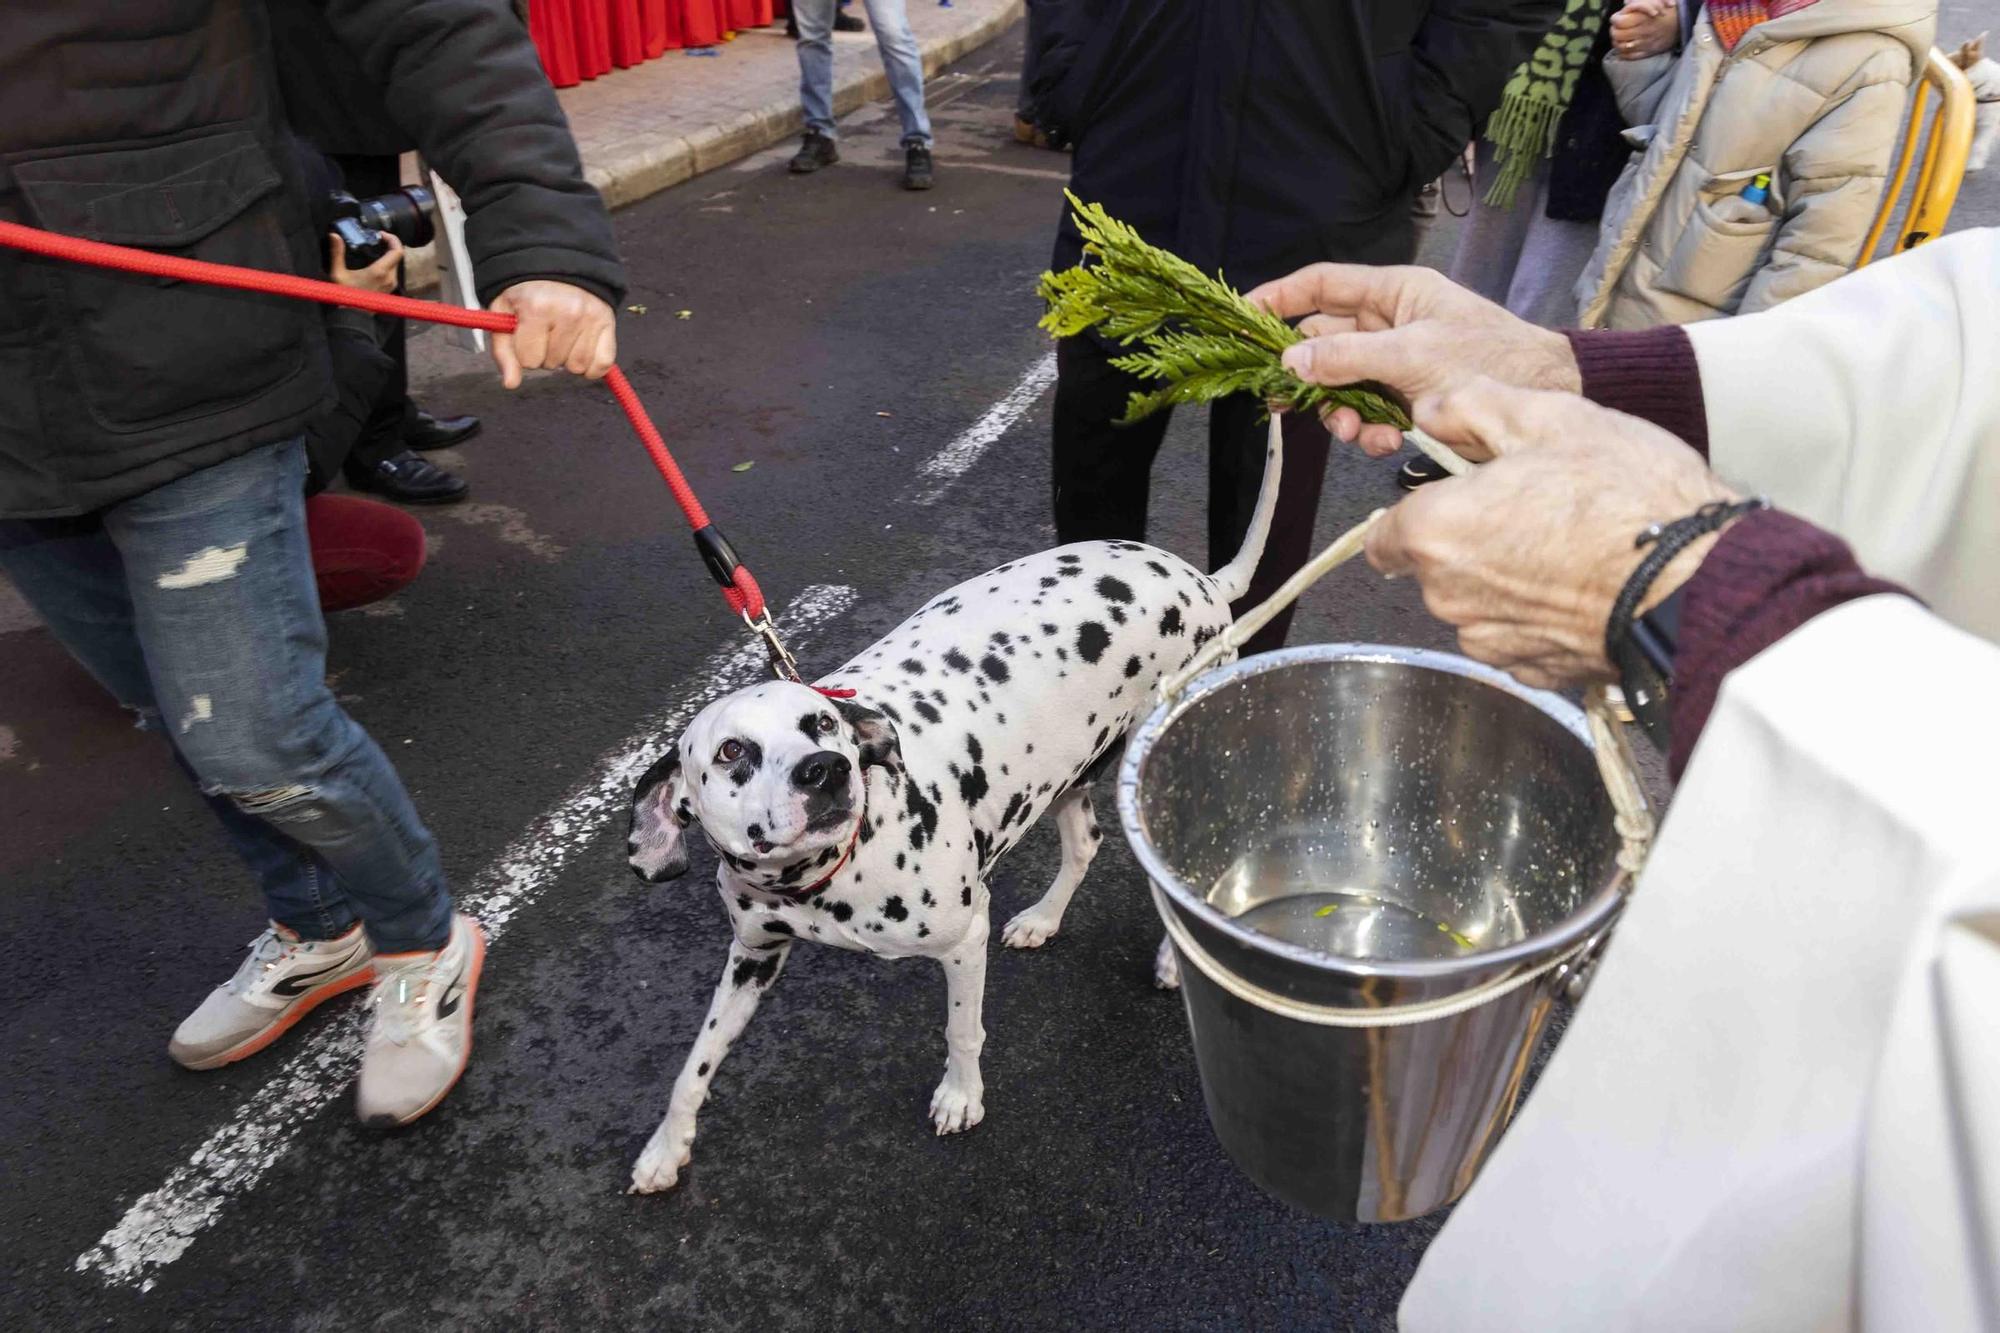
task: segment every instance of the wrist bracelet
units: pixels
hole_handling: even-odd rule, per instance
[[[1669,523],[1650,525],[1635,537],[1634,548],[1651,548],[1624,584],[1613,606],[1606,625],[1605,642],[1607,660],[1618,661],[1618,645],[1630,628],[1634,612],[1664,567],[1693,541],[1715,531],[1739,516],[1771,507],[1767,498],[1753,497],[1739,502],[1714,501],[1702,506],[1692,514]]]

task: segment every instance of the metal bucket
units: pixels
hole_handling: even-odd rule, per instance
[[[1614,816],[1581,709],[1462,657],[1395,647],[1346,644],[1305,646],[1254,657],[1208,673],[1142,723],[1127,750],[1117,791],[1121,820],[1180,955],[1182,988],[1209,1114],[1225,1150],[1269,1193],[1328,1219],[1394,1222],[1449,1205],[1470,1183],[1510,1117],[1559,988],[1610,926],[1622,902]]]

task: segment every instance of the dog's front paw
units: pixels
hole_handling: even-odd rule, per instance
[[[1060,915],[1043,911],[1039,905],[1023,911],[1007,922],[1003,929],[1003,943],[1006,947],[1018,949],[1034,949],[1040,947],[1057,934],[1061,920]]]
[[[635,1164],[628,1193],[645,1194],[670,1190],[677,1184],[679,1171],[691,1161],[691,1134],[684,1138],[677,1134],[670,1137],[663,1126],[652,1138]]]
[[[977,1084],[966,1085],[949,1073],[933,1095],[930,1111],[939,1136],[971,1129],[983,1120],[983,1088]]]
[[[1156,954],[1154,965],[1154,982],[1157,988],[1164,990],[1177,990],[1181,983],[1179,958],[1170,938],[1163,938]]]

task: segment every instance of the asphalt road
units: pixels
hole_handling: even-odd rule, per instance
[[[987,1121],[971,1134],[936,1140],[924,1112],[940,1068],[944,1003],[937,968],[802,949],[719,1076],[683,1186],[667,1197],[622,1193],[705,1006],[727,942],[704,848],[687,879],[649,890],[623,869],[619,773],[708,696],[740,635],[706,582],[667,496],[602,390],[548,378],[509,398],[477,364],[430,333],[415,342],[422,401],[485,416],[489,429],[455,458],[475,486],[472,504],[423,515],[435,548],[424,578],[391,604],[336,619],[331,667],[343,699],[397,760],[468,899],[508,914],[479,994],[478,1053],[460,1089],[422,1125],[387,1137],[358,1129],[339,1090],[360,1011],[339,1003],[252,1061],[198,1076],[168,1063],[165,1038],[262,925],[245,878],[155,740],[139,735],[38,628],[0,633],[0,933],[13,947],[0,986],[0,1044],[9,1072],[0,1111],[0,1325],[12,1328],[618,1327],[789,1330],[866,1327],[1383,1329],[1435,1225],[1329,1226],[1266,1199],[1234,1172],[1209,1134],[1178,1003],[1147,984],[1156,930],[1130,855],[1108,841],[1055,943],[1032,955],[994,949],[988,985]],[[697,180],[616,217],[635,282],[621,332],[624,362],[703,496],[781,608],[803,604],[812,623],[794,644],[809,668],[835,665],[945,585],[1049,542],[1045,393],[931,502],[921,467],[1017,390],[1045,352],[1032,295],[1058,213],[1063,159],[1006,140],[1019,34],[971,57],[937,85],[941,187],[925,196],[894,188],[894,129],[876,108],[855,117],[838,170],[793,181],[778,151]],[[1351,569],[1308,596],[1294,637],[1445,645],[1410,589]],[[1203,549],[1201,439],[1192,418],[1176,425],[1158,470],[1155,541],[1199,559]],[[1337,455],[1320,523],[1328,536],[1394,496],[1387,466]],[[1039,828],[995,875],[996,914],[1033,901],[1056,870],[1054,831]],[[2000,211],[1985,181],[1959,221]]]

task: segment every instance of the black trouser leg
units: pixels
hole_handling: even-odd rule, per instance
[[[409,401],[406,350],[406,322],[399,318],[377,316],[377,339],[393,367],[385,380],[381,393],[349,457],[349,467],[362,470],[405,449],[404,432],[414,410]],[[399,156],[333,155],[341,169],[349,192],[364,199],[388,193],[401,186]],[[403,292],[403,276],[399,267],[396,291]]]
[[[1133,426],[1118,425],[1132,390],[1143,387],[1142,381],[1111,366],[1109,353],[1088,337],[1073,337],[1058,343],[1058,376],[1053,417],[1052,465],[1056,530],[1060,543],[1112,539],[1143,540],[1146,530],[1150,470],[1165,434],[1170,414],[1163,412]]]
[[[1285,415],[1281,487],[1272,529],[1247,596],[1232,608],[1237,615],[1263,601],[1310,558],[1316,517],[1330,446],[1330,436],[1313,413],[1292,413]],[[1262,403],[1247,395],[1235,395],[1210,406],[1209,531],[1211,568],[1218,568],[1236,556],[1255,508],[1263,473],[1267,430]],[[1245,656],[1283,646],[1293,612],[1288,607],[1249,639],[1242,651]]]

